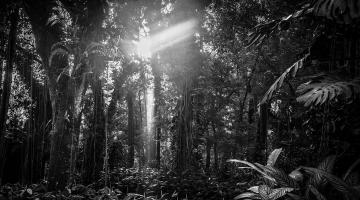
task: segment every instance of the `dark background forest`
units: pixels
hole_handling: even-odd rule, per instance
[[[1,0],[0,8],[0,199],[251,199],[274,200],[278,199],[315,200],[337,199],[359,200],[360,194],[360,0]]]

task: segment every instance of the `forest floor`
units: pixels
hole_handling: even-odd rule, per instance
[[[110,180],[108,186],[104,186],[103,181],[101,180],[90,185],[74,184],[68,186],[65,190],[59,191],[47,191],[46,184],[33,184],[29,185],[11,184],[6,184],[0,188],[0,200],[9,199],[19,199],[50,200],[57,199],[55,200],[65,199],[69,200],[92,199],[97,200],[148,199],[152,199],[156,200],[163,199],[212,199],[221,200],[232,199],[241,193],[245,191],[248,186],[254,183],[253,177],[251,173],[247,174],[243,173],[229,174],[218,174],[213,176],[209,176],[202,172],[193,172],[187,171],[180,177],[171,172],[162,172],[151,169],[145,169],[140,172],[136,169],[126,169],[122,168],[113,171],[110,175]]]

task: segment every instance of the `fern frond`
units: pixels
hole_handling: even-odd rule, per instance
[[[299,69],[303,68],[304,67],[304,63],[307,58],[309,55],[310,54],[306,54],[305,56],[296,62],[290,67],[283,72],[283,73],[272,85],[265,94],[261,102],[262,103],[264,103],[270,100],[272,97],[275,91],[282,87],[284,80],[290,76],[293,77],[295,77]]]

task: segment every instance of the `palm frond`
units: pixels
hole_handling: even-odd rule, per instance
[[[358,78],[351,81],[339,81],[331,79],[325,79],[320,82],[314,82],[310,81],[306,83],[300,85],[297,89],[297,93],[301,94],[297,99],[298,102],[303,103],[305,107],[312,105],[321,105],[326,102],[333,100],[341,96],[348,100],[353,97],[358,97],[360,93],[360,79]]]
[[[312,8],[309,4],[305,4],[302,8],[287,16],[276,20],[272,20],[266,23],[260,24],[254,27],[252,32],[248,34],[248,41],[246,47],[249,47],[255,45],[259,45],[267,38],[276,30],[286,30],[288,29],[291,22],[312,12]]]
[[[348,196],[352,199],[359,199],[360,197],[360,195],[358,191],[351,187],[342,180],[339,178],[325,171],[319,169],[308,167],[302,167],[303,170],[307,173],[313,175],[319,174],[329,181],[329,182],[334,188],[335,189],[347,196]]]
[[[314,4],[313,9],[314,7],[313,11],[314,15],[319,16],[325,17],[331,20],[335,21],[339,23],[351,24],[356,19],[360,18],[360,1],[356,0],[327,0],[325,3],[324,0],[317,0]]]
[[[360,158],[358,159],[350,166],[346,172],[343,177],[343,180],[346,181],[348,177],[352,172],[355,168],[356,166],[360,164]]]
[[[69,46],[67,42],[65,42],[61,41],[63,42],[58,42],[53,44],[51,48],[51,50],[49,58],[49,66],[53,65],[52,64],[52,61],[55,55],[59,55],[59,54],[63,56],[69,56],[67,55],[72,54],[72,50]]]
[[[299,69],[303,68],[304,67],[304,63],[307,58],[309,55],[310,54],[306,54],[305,56],[293,64],[292,66],[285,70],[280,77],[276,79],[276,80],[268,90],[265,94],[261,102],[262,103],[264,103],[270,100],[272,97],[275,91],[282,87],[284,80],[290,76],[293,77],[295,77]]]
[[[335,163],[336,157],[335,155],[331,155],[327,157],[318,165],[317,169],[324,171],[328,173],[331,173],[333,169]],[[327,181],[326,180],[323,175],[322,175],[318,173],[311,177],[310,182],[312,185],[317,186],[321,185],[325,185]]]
[[[104,53],[104,45],[100,43],[96,42],[91,42],[85,49],[84,53],[88,55],[91,54],[96,54],[103,55]]]
[[[317,199],[318,200],[326,200],[325,196],[320,193],[314,186],[310,185],[309,186],[309,190],[314,194]]]

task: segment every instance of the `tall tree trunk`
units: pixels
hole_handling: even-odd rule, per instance
[[[192,119],[191,94],[191,85],[190,80],[185,79],[183,85],[183,90],[182,94],[183,94],[180,104],[179,111],[179,118],[177,124],[177,137],[178,141],[177,141],[176,164],[175,168],[179,174],[189,168],[192,161],[192,129],[191,125]]]
[[[139,147],[139,169],[143,169],[142,168],[145,164],[146,158],[145,160],[144,143],[144,131],[143,126],[144,128],[143,120],[143,116],[141,94],[142,91],[140,90],[138,93],[138,98],[139,114],[138,114],[140,122],[140,128],[139,128],[141,131],[140,143],[138,149]]]
[[[268,116],[267,118],[268,112],[268,107],[266,103],[262,103],[264,104],[260,104],[260,114],[258,122],[258,128],[257,133],[256,144],[255,161],[261,163],[266,161],[266,153],[267,133],[267,124]]]
[[[214,136],[214,142],[213,146],[214,145],[213,149],[214,153],[214,170],[217,171],[218,171],[219,164],[218,151],[218,146],[217,137],[216,128],[214,123],[212,123],[212,127]]]
[[[15,61],[15,68],[19,75],[21,79],[25,84],[30,93],[33,103],[35,107],[31,109],[31,113],[30,118],[32,125],[31,127],[25,126],[24,132],[26,130],[27,135],[35,138],[31,140],[31,146],[33,146],[34,153],[33,158],[34,161],[30,173],[34,175],[31,181],[28,177],[28,173],[22,173],[23,178],[22,176],[21,180],[23,184],[27,183],[38,182],[45,177],[44,176],[45,158],[48,157],[49,149],[48,135],[50,126],[49,123],[50,122],[52,113],[51,108],[51,103],[48,89],[46,84],[42,84],[37,80],[33,76],[32,67],[22,67],[25,66],[29,66],[35,61],[42,65],[41,61],[35,59],[34,55],[30,51],[32,50],[22,49],[17,44],[17,51],[18,55],[19,55]],[[23,165],[24,171],[29,171],[31,167],[27,165]],[[24,156],[30,156],[29,151],[24,152]],[[32,160],[26,157],[23,161]],[[23,146],[29,145],[27,143]]]
[[[88,132],[87,140],[85,161],[86,167],[85,166],[84,181],[88,184],[99,180],[100,178],[101,172],[103,168],[104,159],[104,155],[105,129],[105,115],[104,111],[105,107],[101,81],[97,73],[92,77],[91,84],[91,88],[93,92],[94,101],[92,125],[92,131]]]
[[[19,14],[17,7],[11,14],[10,19],[10,23],[11,23],[9,36],[8,49],[8,55],[7,64],[5,70],[5,77],[2,92],[0,108],[0,184],[2,183],[3,171],[5,165],[6,159],[6,148],[7,148],[5,136],[5,130],[9,101],[11,87],[12,81],[12,75],[15,56],[15,51],[17,32],[17,26]]]
[[[83,88],[84,71],[83,68],[86,65],[83,65],[74,72],[75,79],[64,75],[62,73],[69,65],[67,56],[63,54],[51,54],[53,45],[61,41],[64,37],[63,24],[57,23],[50,26],[48,22],[56,12],[53,8],[57,6],[58,1],[52,0],[47,1],[35,0],[24,0],[24,7],[29,17],[33,32],[35,36],[37,51],[41,57],[47,77],[52,107],[52,120],[51,141],[50,157],[48,178],[50,190],[59,189],[63,189],[66,185],[68,181],[70,170],[69,168],[71,147],[72,124],[78,108],[79,97]],[[88,12],[92,15],[85,15],[86,19],[78,20],[86,23],[87,27],[85,35],[81,40],[86,44],[82,46],[88,46],[86,42],[95,41],[99,41],[96,29],[101,27],[107,9],[104,5],[104,1],[99,0],[97,1],[87,1]],[[49,61],[50,53],[52,57],[51,64]]]
[[[134,113],[133,102],[134,96],[132,92],[130,91],[129,90],[127,96],[128,114],[128,144],[129,148],[128,159],[128,167],[133,167],[134,163],[134,138],[135,134],[134,125]]]
[[[152,69],[154,77],[154,128],[154,141],[152,145],[154,147],[154,153],[153,151],[154,156],[155,166],[156,168],[160,168],[160,147],[161,127],[161,115],[160,110],[161,90],[161,74],[159,68],[161,66],[157,66],[160,64],[155,60],[153,60],[152,63]],[[153,59],[157,59],[156,55]]]
[[[207,130],[206,145],[206,162],[205,166],[206,172],[209,172],[210,167],[211,153],[211,144],[210,137],[208,132]]]
[[[254,122],[254,119],[253,119],[256,107],[254,100],[254,98],[252,98],[249,100],[249,104],[248,117],[248,123],[251,124]]]

